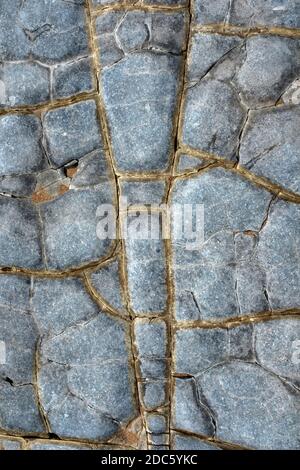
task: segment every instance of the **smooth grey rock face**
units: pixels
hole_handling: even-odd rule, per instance
[[[121,187],[122,195],[126,200],[127,204],[138,205],[153,204],[162,205],[166,187],[164,180],[148,181],[131,181],[121,180]]]
[[[92,66],[89,58],[84,58],[76,61],[61,64],[55,67],[53,74],[53,94],[54,98],[63,98],[85,92],[93,91],[93,85],[91,69]]]
[[[167,432],[167,425],[165,416],[160,414],[152,414],[148,413],[146,416],[147,423],[147,427],[149,432],[155,434],[161,434]]]
[[[238,144],[238,140],[241,128],[246,115],[246,111],[239,101],[238,94],[232,87],[227,84],[217,80],[210,80],[206,79],[188,90],[186,99],[182,139],[184,144],[203,151],[213,153],[221,157],[230,159],[234,158]]]
[[[90,276],[90,280],[98,295],[114,309],[122,314],[127,315],[125,307],[124,295],[122,290],[120,274],[120,264],[118,260],[115,260],[94,272]]]
[[[211,450],[209,451],[217,450],[221,450],[221,449],[214,445],[210,443],[206,442],[194,437],[182,434],[176,433],[174,433],[174,437],[173,438],[174,444],[173,449],[178,450]]]
[[[0,79],[4,85],[5,94],[6,95],[0,98],[0,107],[16,107],[24,105],[33,105],[49,101],[50,97],[49,83],[50,77],[49,78],[50,73],[49,69],[35,62],[22,63],[8,63],[0,66]]]
[[[291,107],[284,107],[250,112],[249,118],[249,122],[241,142],[240,153],[240,164],[244,166],[256,175],[265,177],[289,190],[300,193],[300,183],[299,179],[300,167],[299,136],[300,110],[298,105]]]
[[[147,410],[153,410],[162,406],[166,405],[166,388],[167,384],[163,381],[153,381],[147,380],[149,381],[139,382],[139,391],[142,398],[142,402],[144,406]]]
[[[173,268],[175,283],[176,316],[178,320],[215,320],[228,317],[236,317],[254,312],[269,310],[265,293],[266,287],[266,274],[255,257],[256,235],[260,230],[266,216],[271,198],[267,192],[254,186],[238,175],[220,168],[215,168],[195,177],[179,179],[175,183],[171,197],[171,204],[202,204],[204,208],[204,241],[192,249],[188,249],[189,233],[177,240],[175,225],[172,230]],[[246,281],[250,275],[254,285]],[[241,244],[240,236],[244,238]]]
[[[100,133],[99,125],[97,121],[96,104],[92,99],[87,101],[56,109],[50,111],[45,114],[43,122],[49,155],[51,162],[57,167],[61,166],[75,159],[78,159],[97,149],[102,147],[102,139]]]
[[[101,74],[101,78],[103,89],[103,96],[106,107],[112,141],[114,155],[118,168],[123,171],[163,170],[167,168],[172,145],[172,137],[181,66],[181,59],[180,54],[185,45],[185,16],[181,13],[173,13],[169,15],[159,13],[129,12],[122,18],[119,13],[100,18],[101,22],[98,26],[100,53],[100,61],[104,67]],[[126,88],[126,95],[122,92]],[[112,33],[115,28],[115,37]],[[142,127],[138,124],[143,122]]]
[[[300,28],[300,6],[298,0],[235,0],[232,2],[229,0],[219,0],[215,1],[205,0],[195,0],[195,21],[200,24],[228,23],[233,25],[253,27],[258,26],[281,26],[289,28]]]
[[[212,417],[215,429],[215,437],[234,443],[260,449],[298,448],[297,435],[298,423],[297,416],[299,404],[299,393],[291,384],[299,378],[299,364],[295,339],[299,336],[298,332],[300,323],[297,319],[280,319],[255,324],[243,325],[227,329],[180,329],[177,333],[175,370],[177,374],[188,374],[194,378],[177,380],[178,393],[181,397],[179,412],[184,416],[190,416],[190,422],[187,427],[187,418],[183,419],[175,428],[204,434],[196,430],[199,426],[199,412],[191,414],[191,406],[200,408],[202,413],[206,410]],[[182,395],[182,388],[190,388],[189,394]],[[254,347],[255,359],[253,355],[248,352]],[[192,389],[195,397],[199,397],[198,405],[196,398],[192,399]],[[270,419],[265,419],[266,413]],[[190,386],[184,385],[187,381]]]
[[[0,106],[11,107],[41,104],[50,100],[50,67],[61,64],[61,71],[55,85],[54,98],[76,94],[86,87],[90,88],[90,72],[87,68],[83,69],[79,61],[70,67],[61,63],[71,60],[75,60],[89,54],[87,32],[85,26],[85,20],[84,2],[80,1],[72,2],[66,2],[62,0],[27,0],[23,2],[19,0],[14,0],[8,5],[1,5],[0,22],[0,59],[1,63],[0,72],[1,83],[4,88],[4,96],[1,93]],[[62,74],[66,74],[65,67],[69,68],[68,73],[67,83],[61,84]],[[79,75],[86,84],[79,84]]]
[[[32,115],[24,115],[18,114],[14,115],[0,116],[0,137],[1,141],[0,158],[0,175],[20,175],[28,173],[33,173],[44,169],[46,165],[46,161],[43,149],[41,144],[42,136],[42,130],[40,122],[38,118]]]
[[[273,309],[292,308],[300,304],[299,291],[299,281],[300,277],[299,264],[299,254],[298,250],[300,234],[299,229],[299,205],[293,204],[289,204],[283,201],[277,201],[271,208],[268,220],[261,233],[257,249],[257,253],[258,261],[266,272],[268,296],[270,304]]]

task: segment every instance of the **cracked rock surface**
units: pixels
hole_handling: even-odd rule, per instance
[[[300,415],[300,208],[300,5],[298,0],[121,0],[0,0],[0,450],[43,450],[150,449],[154,450],[299,449]]]

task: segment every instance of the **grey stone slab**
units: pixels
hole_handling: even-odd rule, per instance
[[[208,165],[210,161],[206,159],[202,159],[197,157],[195,157],[188,155],[181,155],[179,158],[176,170],[178,171],[176,172],[184,172],[190,170],[192,170],[204,167]]]
[[[217,450],[221,450],[220,448],[213,444],[206,441],[201,440],[195,437],[178,433],[174,433],[173,440],[173,444],[172,448],[175,450],[197,450],[201,451],[208,450],[212,451]]]
[[[34,279],[31,294],[31,308],[41,333],[45,335],[50,334],[59,334],[66,328],[77,322],[83,322],[87,321],[98,313],[99,309],[88,294],[83,285],[82,281],[76,278],[56,279],[40,279]]]
[[[246,129],[241,142],[240,153],[240,164],[259,176],[265,177],[291,191],[300,192],[300,186],[299,178],[300,168],[299,137],[300,109],[298,105],[293,107],[286,107],[269,109],[251,112],[249,118],[249,124]]]
[[[79,161],[75,161],[75,173],[72,177],[72,180],[70,186],[71,189],[75,188],[79,189],[90,187],[95,187],[108,182],[111,177],[110,171],[105,157],[105,153],[103,149],[100,149],[86,156],[79,159]],[[65,169],[65,172],[68,172],[68,165]]]
[[[195,0],[195,21],[199,24],[204,24],[225,23],[240,26],[250,27],[263,26],[280,26],[294,28],[300,28],[300,6],[297,0],[236,0],[232,2],[229,0],[218,0],[213,2],[209,0]]]
[[[48,450],[60,451],[58,450],[66,451],[71,450],[69,451],[80,450],[90,450],[92,449],[88,446],[72,444],[65,444],[58,442],[60,441],[55,442],[53,441],[47,442],[45,439],[44,441],[40,440],[41,441],[35,440],[37,441],[32,441],[29,445],[29,449],[35,451],[41,451]]]
[[[24,200],[20,200],[13,198],[0,196],[0,218],[1,222],[0,237],[0,265],[5,266],[18,266],[26,268],[39,268],[43,267],[41,240],[40,223],[37,211],[31,203]]]
[[[61,64],[54,68],[53,77],[53,98],[66,98],[80,93],[92,91],[94,88],[92,76],[92,66],[90,58],[84,58],[72,62]]]
[[[246,116],[246,109],[242,106],[237,91],[230,85],[224,82],[217,80],[205,78],[187,91],[185,104],[182,134],[182,140],[184,144],[196,149],[215,154],[221,158],[234,159],[238,145],[241,129]]]
[[[132,393],[132,370],[128,363],[127,340],[127,329],[123,323],[100,312],[97,316],[66,329],[60,334],[45,340],[41,346],[42,364],[39,382],[43,404],[48,413],[50,424],[53,431],[61,437],[67,437],[86,438],[95,440],[108,438],[118,430],[121,425],[134,418],[136,412],[134,400]],[[78,420],[82,425],[78,429]]]
[[[2,2],[0,16],[0,61],[9,60],[21,60],[27,58],[30,50],[30,46],[24,30],[17,24],[18,14],[23,0],[13,0],[10,2]]]
[[[241,361],[233,361],[228,364],[216,366],[200,376],[197,381],[199,386],[207,401],[209,407],[216,417],[217,429],[216,436],[220,439],[258,449],[296,449],[300,447],[298,437],[299,431],[299,393],[292,388],[288,386],[273,374],[263,369],[258,365]]]
[[[167,430],[167,423],[166,418],[164,415],[153,413],[148,413],[146,416],[147,428],[150,433],[157,434],[165,433]]]
[[[125,13],[121,11],[119,12],[104,12],[103,14],[96,17],[95,24],[98,46],[99,44],[99,57],[100,63],[102,67],[110,66],[116,63],[124,57],[124,53],[119,44],[117,43],[116,38],[114,31],[115,31],[119,23],[122,19]]]
[[[176,296],[176,316],[178,320],[205,320],[240,316],[257,310],[261,311],[268,307],[265,291],[267,282],[263,271],[256,259],[250,262],[245,262],[253,242],[250,235],[243,236],[250,239],[247,243],[237,245],[236,233],[251,233],[259,231],[266,217],[271,197],[267,192],[253,185],[238,175],[220,168],[216,168],[191,178],[178,179],[173,188],[171,195],[172,204],[202,204],[204,208],[204,239],[191,249],[187,243],[192,236],[188,233],[177,236],[175,222],[173,222],[172,239]],[[253,287],[247,282],[247,275],[254,279]]]
[[[201,401],[194,379],[179,379],[175,379],[175,394],[173,406],[172,426],[179,430],[184,430],[208,436],[213,436],[214,432],[214,425],[208,409]]]
[[[25,62],[21,63],[6,63],[0,65],[0,81],[2,82],[4,91],[0,96],[0,107],[16,107],[24,105],[34,105],[49,101],[50,97],[50,70],[47,68],[35,62]]]
[[[283,201],[277,201],[271,208],[268,220],[261,232],[257,250],[257,256],[260,264],[266,272],[267,284],[267,294],[272,309],[284,309],[293,308],[300,304],[299,291],[300,274],[299,267],[299,254],[298,250],[299,242],[299,206],[296,204],[290,204]]]
[[[166,355],[167,343],[167,332],[166,325],[164,321],[160,321],[152,322],[145,320],[138,319],[135,323],[135,339],[139,353],[139,357],[154,357],[161,358]]]
[[[127,204],[140,205],[150,204],[157,205],[162,204],[166,188],[165,181],[161,180],[151,181],[131,181],[121,180],[120,183],[123,198],[127,198],[126,199]]]
[[[167,371],[168,361],[167,359],[155,358],[139,357],[140,374],[142,379],[157,380],[163,379],[167,377]]]
[[[22,446],[21,441],[19,441],[15,439],[6,438],[4,439],[0,438],[0,450],[21,450],[22,448]]]
[[[22,175],[18,176],[8,176],[0,177],[0,193],[17,197],[27,197],[31,195],[34,191],[36,186],[37,180],[35,176],[31,175]]]
[[[138,314],[155,312],[156,313],[163,313],[166,307],[167,296],[166,277],[165,254],[164,244],[162,240],[149,240],[151,239],[139,240],[133,239],[128,237],[126,241],[127,266],[129,293],[133,310]]]
[[[121,283],[120,276],[120,264],[118,260],[114,260],[114,261],[108,264],[94,272],[90,275],[90,279],[93,286],[99,295],[112,307],[125,315],[125,305]]]
[[[168,449],[169,439],[169,435],[167,434],[161,434],[155,435],[157,434],[150,434],[148,437],[148,438],[150,445],[154,445],[156,449],[157,448],[159,448],[156,446],[165,446],[166,451]]]
[[[299,320],[291,318],[286,318],[281,320],[275,320],[258,324],[254,326],[255,346],[257,360],[262,366],[280,376],[285,377],[293,381],[298,381],[300,376],[299,342],[300,336],[300,324]]]
[[[158,54],[146,52],[128,54],[125,59],[108,68],[104,69],[102,73],[103,93],[109,124],[114,154],[118,168],[123,171],[138,171],[163,170],[167,168],[172,142],[173,123],[179,83],[180,57],[163,54]]]
[[[8,383],[0,379],[0,398],[1,396],[0,405],[0,423],[1,429],[8,431],[28,433],[28,432],[35,433],[45,432],[44,425],[39,413],[35,395],[35,391],[33,385],[24,385],[20,387],[13,387]]]
[[[46,165],[46,161],[43,149],[41,145],[42,131],[40,120],[35,115],[25,115],[18,114],[14,115],[0,116],[0,137],[1,141],[0,158],[0,174],[4,176],[13,175],[19,175],[33,173],[44,169]]]
[[[29,313],[28,312],[30,307],[29,297],[30,295],[30,279],[26,277],[20,276],[14,276],[2,274],[0,277],[0,306],[9,310],[17,310]]]
[[[167,400],[166,391],[166,386],[167,386],[165,382],[160,380],[153,381],[147,380],[149,381],[139,382],[139,390],[143,404],[147,410],[153,410],[162,406],[166,405],[166,398]]]
[[[48,111],[44,116],[43,122],[49,155],[52,163],[57,167],[61,166],[75,159],[78,159],[99,148],[102,147],[102,140],[97,119],[96,101],[90,100],[63,107]]]
[[[300,74],[300,61],[299,40],[292,39],[276,36],[256,36],[249,38],[246,42],[246,56],[236,76],[236,81],[238,88],[241,92],[244,100],[250,108],[256,108],[274,104],[293,81]]]
[[[50,269],[60,269],[78,266],[99,259],[107,253],[112,241],[108,239],[100,239],[97,234],[97,226],[98,222],[97,213],[97,208],[102,204],[111,203],[111,195],[107,190],[107,186],[100,190],[88,190],[76,191],[70,190],[57,199],[40,205],[41,216],[43,222],[47,262]]]
[[[204,77],[211,69],[223,61],[230,51],[237,47],[242,45],[243,40],[237,36],[227,36],[216,34],[197,33],[191,37],[191,46],[188,61],[188,73],[187,77],[190,82],[198,81]]]
[[[0,375],[2,380],[6,378],[12,387],[17,387],[23,384],[32,383],[34,378],[35,351],[38,338],[38,332],[36,326],[32,317],[24,312],[10,309],[6,307],[0,307],[1,333],[1,339],[5,345],[5,351],[4,364],[0,363]]]

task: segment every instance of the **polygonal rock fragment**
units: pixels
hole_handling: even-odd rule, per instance
[[[230,85],[220,81],[207,78],[189,89],[187,92],[184,111],[182,135],[182,143],[196,149],[215,154],[220,157],[230,159],[234,159],[238,144],[240,131],[246,115],[246,110],[241,103],[237,91]]]
[[[271,197],[267,192],[253,185],[235,173],[220,168],[216,168],[191,178],[179,178],[172,189],[171,203],[183,208],[185,204],[192,204],[196,210],[197,205],[204,208],[204,240],[200,239],[192,247],[188,243],[192,235],[186,225],[182,234],[177,234],[175,218],[173,222],[172,236],[175,288],[175,298],[176,316],[178,320],[208,320],[245,315],[257,310],[261,311],[270,309],[265,295],[266,285],[266,275],[256,258],[250,254],[254,251],[252,238],[260,229],[266,216]],[[240,245],[236,252],[237,239],[234,235],[239,233],[244,235],[248,242]],[[254,286],[245,281],[254,271],[256,274]],[[202,225],[197,230],[201,233]]]
[[[295,449],[299,448],[298,436],[299,432],[299,393],[273,374],[263,369],[258,364],[237,361],[233,361],[227,364],[218,365],[200,375],[197,379],[198,388],[204,395],[210,408],[216,417],[216,436],[226,441],[259,449]]]
[[[259,176],[265,177],[291,191],[300,192],[300,186],[299,178],[300,170],[300,153],[299,149],[300,139],[299,135],[300,115],[300,110],[299,106],[275,108],[250,112],[248,124],[242,137],[239,155],[240,155],[240,164]]]
[[[115,260],[110,263],[98,269],[90,275],[90,279],[91,283],[98,295],[106,301],[113,308],[121,313],[125,314],[125,302],[123,296],[120,273],[120,264],[118,260]]]
[[[162,203],[166,188],[165,181],[161,180],[137,181],[125,180],[121,180],[120,183],[122,194],[122,196],[125,200],[127,204],[138,205],[142,205],[149,204],[158,205]]]
[[[297,0],[235,0],[232,2],[229,0],[218,0],[214,1],[208,0],[195,0],[195,22],[201,24],[206,24],[225,23],[233,25],[249,27],[264,26],[278,26],[296,28],[300,28],[300,15],[299,4]]]
[[[51,162],[57,167],[61,166],[75,159],[78,159],[102,147],[102,140],[97,119],[97,113],[96,104],[93,100],[90,100],[48,111],[44,116],[43,122],[49,155]]]
[[[104,67],[101,74],[104,101],[107,113],[114,155],[119,169],[127,171],[163,170],[167,167],[172,144],[172,137],[177,98],[180,83],[181,59],[181,52],[185,46],[185,16],[181,13],[168,14],[137,12],[127,12],[124,17],[120,16],[120,12],[106,14],[97,21],[96,30],[99,35],[100,61]]]
[[[15,107],[27,105],[33,105],[49,101],[50,97],[50,73],[49,69],[35,62],[21,62],[19,63],[12,63],[2,64],[0,67],[0,81],[2,81],[4,89],[4,94],[1,93],[0,98],[0,107]]]
[[[173,433],[173,442],[172,449],[177,450],[201,450],[199,451],[206,450],[211,450],[209,451],[217,450],[221,450],[221,449],[212,443],[201,440],[193,436],[186,435],[178,433]]]
[[[87,58],[77,60],[68,63],[64,63],[55,67],[53,74],[53,98],[63,98],[75,95],[80,93],[92,91],[93,86],[91,60]]]

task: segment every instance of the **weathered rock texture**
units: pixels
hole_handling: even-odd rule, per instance
[[[231,449],[299,449],[300,415],[300,208],[300,5],[298,0],[148,0],[140,1],[86,0],[0,0],[0,448],[5,450],[142,449],[214,450]],[[204,241],[188,250],[189,234],[177,239],[175,221],[171,218],[170,237],[164,237],[162,220],[166,215],[166,205],[198,204],[204,206]],[[99,238],[100,206],[115,208],[112,238]],[[151,220],[159,229],[155,240],[132,238],[138,210],[145,226]],[[131,206],[125,212],[123,199]],[[155,204],[154,216],[147,210]]]

